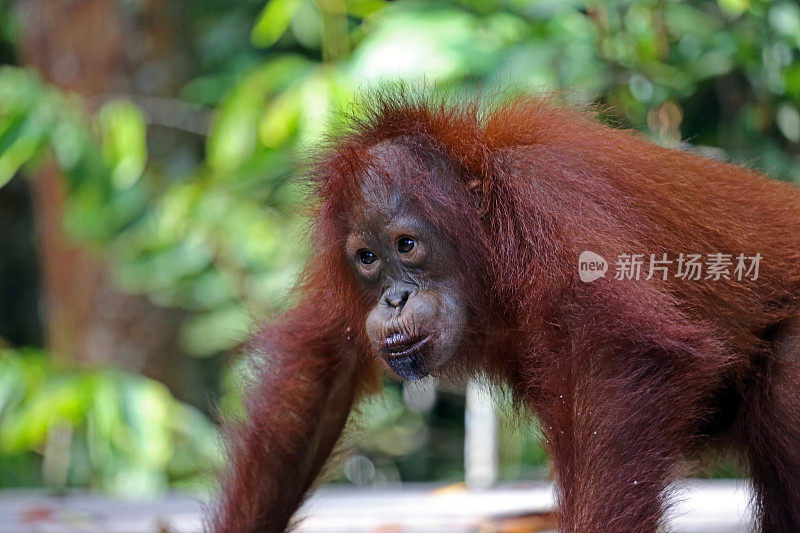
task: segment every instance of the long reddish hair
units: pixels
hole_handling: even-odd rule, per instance
[[[759,331],[785,317],[786,302],[796,300],[800,283],[800,193],[793,187],[770,180],[755,172],[682,151],[655,146],[636,133],[608,128],[596,122],[592,112],[554,104],[552,97],[520,97],[496,106],[434,102],[399,91],[366,98],[360,114],[317,157],[311,173],[315,201],[314,249],[326,251],[320,269],[333,283],[310,285],[340,288],[337,297],[347,304],[333,312],[350,316],[346,327],[362,333],[366,307],[352,305],[364,300],[343,257],[347,210],[359,192],[359,181],[374,145],[393,140],[411,145],[423,160],[444,156],[452,164],[458,189],[441,190],[425,179],[424,165],[415,160],[397,164],[419,166],[418,178],[406,184],[406,190],[422,207],[431,223],[444,230],[455,244],[476,325],[490,325],[500,317],[525,317],[525,324],[514,324],[532,336],[525,351],[561,350],[564,346],[551,346],[546,336],[558,336],[551,326],[562,326],[571,305],[591,304],[591,293],[576,281],[578,254],[589,249],[611,260],[624,253],[660,254],[697,253],[761,254],[763,260],[757,281],[666,280],[646,284],[600,279],[592,289],[638,291],[646,305],[636,311],[642,321],[662,322],[668,308],[677,322],[694,320],[697,330],[692,335],[722,338],[726,348],[748,353],[756,346]],[[480,364],[508,372],[510,346],[493,344],[506,355],[498,365],[480,356]],[[475,181],[485,213],[479,211],[466,185]],[[610,315],[603,331],[620,324]]]
[[[786,381],[775,386],[776,352],[766,348],[773,330],[797,315],[800,295],[800,191],[750,170],[653,144],[635,133],[607,128],[585,110],[555,105],[549,97],[520,97],[496,105],[448,104],[399,92],[384,92],[366,100],[363,111],[320,152],[311,165],[313,216],[312,256],[298,286],[299,304],[253,340],[255,350],[281,359],[272,368],[267,361],[248,399],[249,424],[231,429],[232,466],[215,521],[220,532],[283,527],[321,469],[352,407],[363,392],[377,389],[377,361],[365,336],[365,316],[374,302],[361,290],[344,255],[349,215],[366,169],[374,163],[372,149],[384,142],[400,143],[411,156],[385,171],[402,180],[403,189],[453,247],[453,261],[470,314],[469,341],[442,373],[471,374],[478,370],[511,385],[517,400],[535,408],[559,479],[561,526],[566,530],[654,530],[662,514],[662,498],[676,461],[696,446],[708,423],[722,422],[738,430],[739,446],[748,456],[763,503],[786,499],[772,479],[779,473],[795,499],[800,491],[790,459],[796,455],[789,440],[760,438],[794,410]],[[581,251],[593,251],[613,263],[620,254],[670,254],[761,254],[758,278],[616,280],[612,272],[590,284],[579,281],[577,260]],[[637,484],[637,497],[625,502],[597,502],[597,494],[627,494],[631,483]],[[779,456],[787,466],[777,470],[769,455]],[[634,462],[620,454],[630,447],[637,452]],[[779,510],[768,516],[769,520],[786,520]]]

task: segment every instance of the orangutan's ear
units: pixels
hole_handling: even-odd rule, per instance
[[[473,201],[478,213],[479,218],[484,218],[488,212],[489,208],[488,203],[488,192],[484,186],[484,182],[479,179],[471,179],[466,184],[467,189],[473,196]]]

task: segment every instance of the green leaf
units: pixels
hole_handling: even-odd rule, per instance
[[[198,356],[209,356],[221,351],[230,350],[245,339],[248,333],[251,321],[247,312],[238,305],[234,305],[192,318],[184,327],[181,333],[182,340],[187,351]]]
[[[18,130],[17,134],[7,147],[0,154],[0,187],[6,184],[15,174],[21,166],[37,155],[44,143],[47,121],[38,113],[33,113],[26,120],[23,126]]]
[[[301,0],[271,0],[264,7],[258,17],[251,33],[251,41],[254,46],[266,48],[272,45],[284,34],[297,10],[301,3]]]
[[[726,12],[733,16],[739,16],[746,10],[750,7],[750,0],[718,0],[718,3],[721,9]]]
[[[145,121],[139,109],[130,102],[122,101],[114,101],[103,106],[99,114],[99,121],[101,125],[103,140],[102,150],[104,159],[111,170],[111,179],[116,189],[121,190],[128,189],[136,183],[143,173],[147,159],[146,134],[146,126]]]
[[[252,156],[257,147],[259,119],[269,98],[277,92],[289,85],[311,69],[311,65],[305,58],[284,55],[277,59],[271,60],[252,72],[244,79],[228,94],[219,108],[207,140],[208,151],[207,165],[220,176],[231,177],[232,171]]]

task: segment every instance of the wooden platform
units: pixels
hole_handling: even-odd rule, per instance
[[[545,531],[552,502],[552,487],[544,482],[520,485],[504,486],[485,491],[469,491],[459,486],[405,485],[399,488],[369,489],[346,487],[330,487],[320,490],[305,506],[303,512],[306,517],[298,531],[306,533],[359,532],[389,533],[500,532]],[[201,531],[201,502],[175,494],[155,501],[129,501],[85,494],[73,494],[62,497],[48,497],[41,493],[21,492],[0,492],[0,533],[64,533],[68,532],[105,533],[196,533]],[[669,524],[669,531],[689,533],[736,533],[750,531],[748,527],[746,485],[732,481],[690,481],[676,487],[675,498],[677,502]]]

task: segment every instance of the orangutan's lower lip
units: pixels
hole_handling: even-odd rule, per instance
[[[385,346],[381,348],[381,352],[386,356],[390,358],[401,357],[406,357],[411,355],[420,351],[423,346],[429,341],[430,337],[428,336],[416,341],[397,346],[389,347]]]
[[[397,375],[411,381],[415,381],[423,378],[429,374],[426,364],[421,355],[417,353],[413,355],[386,357],[384,361]]]

